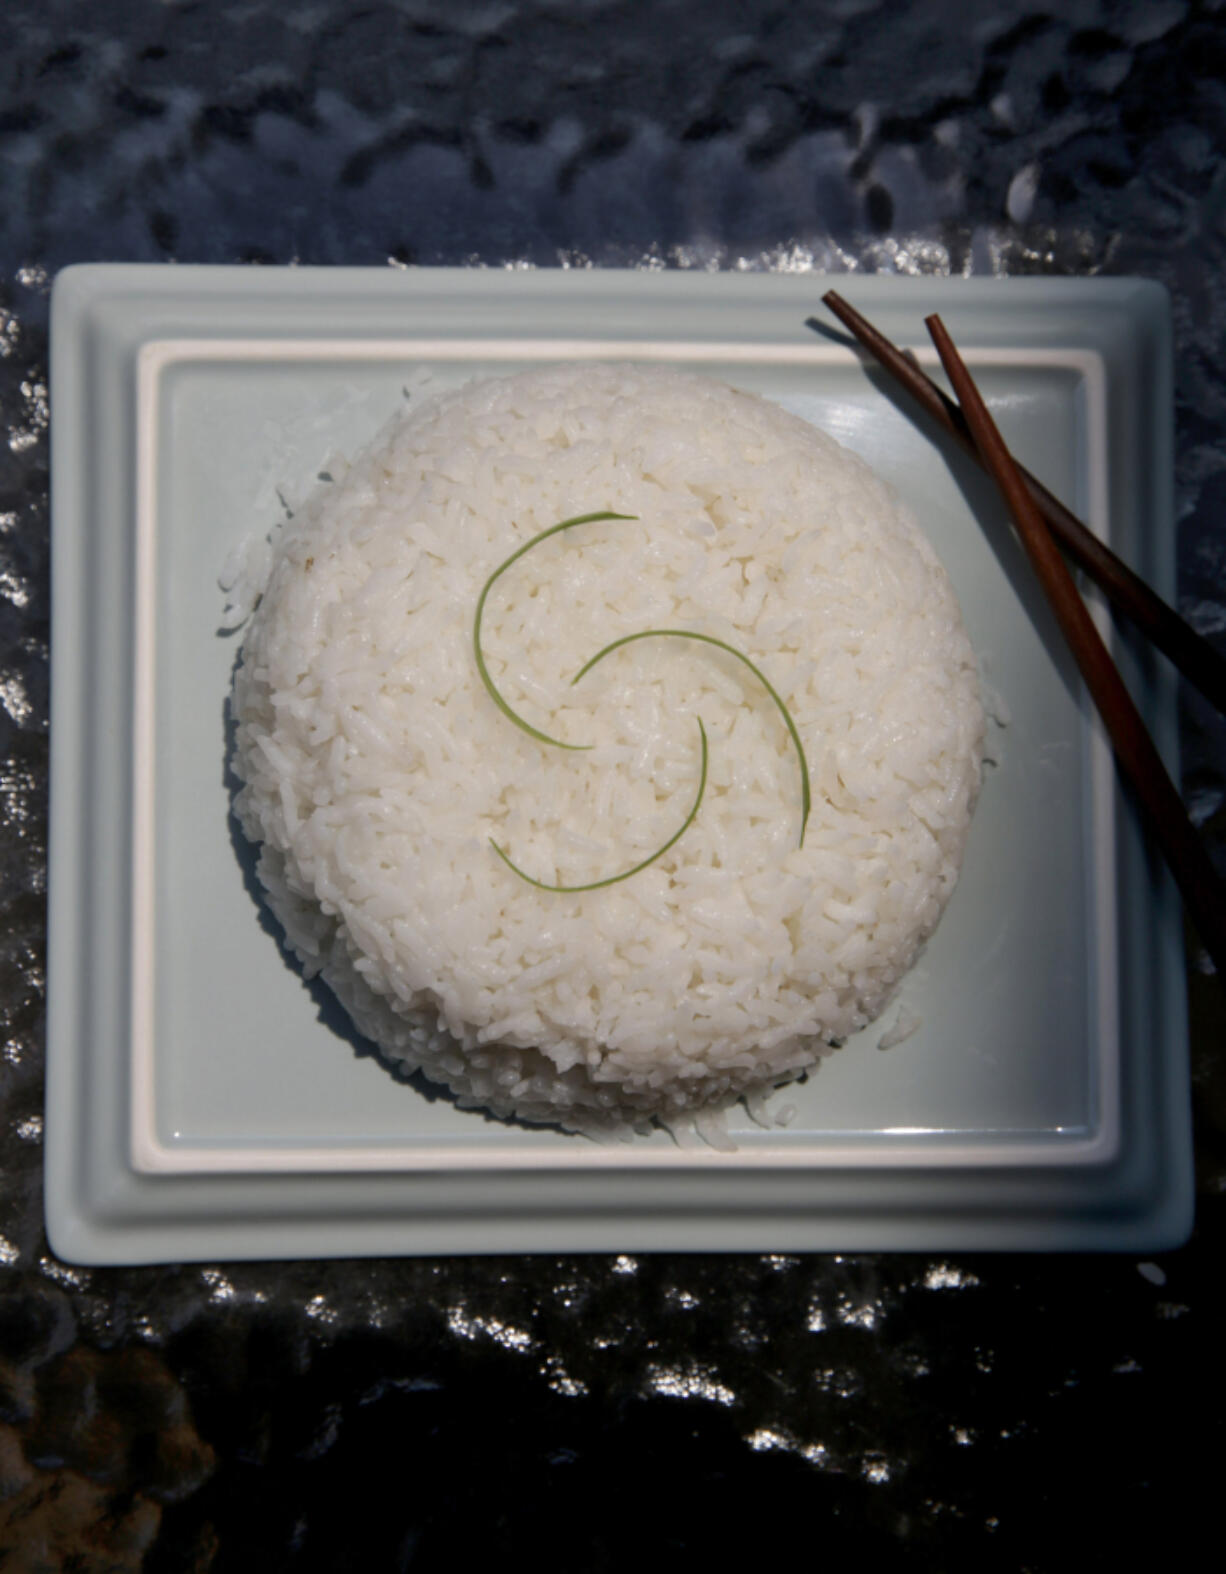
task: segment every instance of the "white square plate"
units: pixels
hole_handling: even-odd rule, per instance
[[[804,276],[86,267],[61,274],[53,297],[53,723],[47,1206],[54,1249],[78,1261],[540,1250],[1071,1247],[1155,1248],[1178,1241],[1190,1226],[1191,1184],[1183,980],[1177,904],[1116,787],[1109,751],[989,483],[942,449],[853,352],[806,329],[826,283]],[[312,488],[332,453],[356,451],[398,406],[468,379],[570,358],[652,359],[699,369],[777,400],[857,449],[905,495],[949,569],[988,679],[1007,705],[956,897],[900,1001],[923,1025],[900,1047],[877,1052],[893,1012],[776,1101],[797,1106],[786,1128],[733,1122],[736,1153],[677,1146],[664,1134],[618,1147],[484,1119],[419,1084],[399,1084],[347,1029],[341,1011],[285,961],[229,815],[225,705],[239,641],[219,634],[218,574],[230,551]],[[1016,453],[1168,597],[1172,586],[1169,311],[1163,292],[1138,281],[853,281],[844,290],[894,339],[924,349],[923,315],[939,309],[970,362]],[[1117,640],[1117,653],[1166,752],[1174,735],[1170,676]]]

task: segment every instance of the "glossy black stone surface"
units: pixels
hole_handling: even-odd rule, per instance
[[[54,270],[83,259],[405,265],[731,267],[830,272],[1143,274],[1168,285],[1175,309],[1180,607],[1220,644],[1226,624],[1226,8],[1201,0],[991,4],[678,0],[491,0],[487,3],[168,0],[9,0],[0,12],[0,1488],[0,1569],[436,1569],[471,1555],[521,1552],[542,1568],[584,1571],[689,1559],[867,1558],[874,1567],[1050,1570],[1175,1556],[1212,1517],[1223,1444],[1222,1259],[1226,1181],[1226,1016],[1221,988],[1190,951],[1199,1222],[1190,1245],[1163,1258],[637,1257],[467,1259],[80,1271],[53,1260],[42,1232],[41,1166],[49,634],[47,296]],[[1226,722],[1183,694],[1184,793],[1220,867],[1226,862]]]

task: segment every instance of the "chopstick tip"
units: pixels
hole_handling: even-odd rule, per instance
[[[924,319],[926,327],[948,375],[954,380],[953,366],[963,368],[962,359],[953,341],[940,316],[934,313]]]

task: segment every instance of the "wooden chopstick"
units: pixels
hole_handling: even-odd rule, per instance
[[[1052,533],[1077,564],[1101,587],[1113,606],[1139,629],[1219,711],[1226,715],[1226,658],[1197,633],[1140,578],[1030,473],[1018,465],[1025,487]],[[971,457],[980,457],[962,410],[899,349],[836,292],[825,293],[822,301],[881,365]],[[809,326],[821,328],[815,319],[809,319]]]
[[[953,388],[980,458],[1002,492],[1026,550],[1111,737],[1117,760],[1147,816],[1182,894],[1189,913],[1221,979],[1226,980],[1226,891],[1214,870],[1137,709],[1085,605],[1046,523],[939,316],[924,319]]]

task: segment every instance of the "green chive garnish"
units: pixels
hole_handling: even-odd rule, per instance
[[[473,626],[473,646],[476,665],[484,685],[497,706],[509,720],[526,733],[541,742],[570,750],[586,750],[592,745],[572,744],[556,739],[534,727],[512,709],[493,682],[487,667],[481,645],[481,627],[485,605],[490,591],[501,576],[516,562],[535,546],[552,536],[583,524],[606,520],[627,520],[639,517],[607,511],[599,511],[569,518],[537,534],[508,557],[487,579],[478,599]]]
[[[639,517],[606,510],[569,518],[537,534],[508,557],[488,578],[479,595],[473,625],[473,648],[477,668],[485,688],[503,714],[517,727],[542,743],[570,750],[586,750],[592,745],[571,744],[555,738],[534,727],[510,707],[490,676],[481,645],[481,629],[486,600],[497,581],[511,566],[535,546],[550,537],[580,525],[605,520],[627,520]],[[653,629],[626,635],[605,646],[581,668],[572,680],[572,686],[605,657],[625,645],[648,638],[673,637],[698,641],[715,647],[736,658],[754,674],[778,709],[794,745],[800,767],[802,808],[800,842],[802,848],[811,806],[810,776],[801,738],[788,708],[764,674],[742,651],[711,635],[683,629]],[[654,863],[677,842],[695,819],[704,796],[708,772],[708,743],[704,723],[698,717],[701,745],[701,768],[697,794],[687,817],[674,835],[652,854],[625,872],[596,881],[572,886],[553,884],[536,879],[518,867],[499,844],[490,839],[495,852],[516,875],[541,890],[569,894],[604,888],[627,879]]]
[[[809,772],[800,736],[788,708],[769,681],[756,665],[740,651],[716,637],[688,630],[674,629],[659,629],[633,633],[618,639],[603,648],[584,665],[572,680],[572,686],[606,656],[625,645],[644,639],[662,637],[675,637],[699,641],[719,648],[742,662],[759,680],[780,712],[795,747],[801,774],[802,815],[801,819],[800,842],[802,847],[811,805],[811,796]]]
[[[508,867],[529,884],[546,891],[569,894],[600,889],[624,881],[644,869],[664,855],[679,839],[694,821],[705,793],[708,769],[708,743],[704,725],[700,716],[698,722],[701,744],[701,762],[698,789],[693,803],[683,823],[665,843],[648,857],[624,872],[593,882],[577,885],[559,885],[537,880],[516,865],[504,849],[491,838],[491,846]]]

